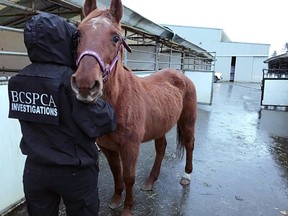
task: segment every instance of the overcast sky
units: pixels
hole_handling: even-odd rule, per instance
[[[288,42],[288,0],[230,0],[144,0],[122,0],[124,5],[140,14],[146,18],[158,24],[168,24],[200,27],[219,28],[224,30],[228,37],[234,42],[243,42],[254,43],[271,44],[270,49],[270,55],[276,50],[278,55],[279,54],[283,53],[283,49],[286,42]]]

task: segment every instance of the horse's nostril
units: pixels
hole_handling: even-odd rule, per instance
[[[95,82],[92,88],[91,87],[91,92],[95,92],[99,91],[100,87],[100,85],[101,85],[99,81],[95,81]]]
[[[71,78],[71,83],[74,84],[76,83],[76,79],[74,75],[72,75]]]
[[[77,83],[76,82],[76,78],[73,74],[71,77],[71,88],[76,92],[78,92]]]

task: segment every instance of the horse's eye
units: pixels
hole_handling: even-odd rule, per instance
[[[119,35],[114,35],[112,40],[113,40],[114,43],[118,43],[120,39]]]

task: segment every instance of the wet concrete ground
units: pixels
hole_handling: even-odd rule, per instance
[[[160,175],[154,186],[154,190],[150,192],[144,192],[139,189],[141,185],[149,174],[155,155],[153,142],[146,143],[141,146],[141,153],[138,164],[135,188],[135,195],[136,201],[134,209],[134,216],[146,215],[151,216],[205,216],[209,215],[218,216],[274,216],[288,215],[288,112],[260,109],[260,103],[261,93],[259,84],[225,83],[215,83],[214,87],[213,106],[198,105],[198,118],[196,132],[196,138],[194,154],[194,168],[190,186],[183,187],[179,182],[184,170],[184,161],[179,161],[175,156],[176,148],[175,129],[171,130],[167,136],[168,144]],[[99,182],[101,203],[100,208],[100,216],[119,216],[121,210],[110,210],[107,205],[114,188],[112,176],[105,158],[101,154],[100,159],[100,170]],[[25,205],[7,216],[26,216]]]

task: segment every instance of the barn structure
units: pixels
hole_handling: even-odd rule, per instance
[[[247,82],[261,82],[262,76],[262,69],[266,67],[264,61],[268,58],[270,45],[268,44],[251,43],[239,42],[235,42],[231,41],[223,29],[213,28],[193,27],[189,26],[169,25],[165,25],[176,33],[187,40],[211,52],[215,52],[216,63],[215,64],[215,71],[221,73],[224,81]]]
[[[8,119],[8,102],[7,85],[9,78],[30,63],[23,41],[23,28],[24,24],[28,18],[35,14],[43,12],[49,12],[62,16],[71,21],[76,23],[81,20],[81,10],[84,0],[53,0],[45,1],[23,0],[0,0],[0,7],[0,95],[0,135],[1,139],[0,152],[0,177],[1,181],[0,194],[0,214],[9,210],[19,203],[23,201],[22,176],[22,172],[25,158],[20,151],[19,146],[21,135],[19,124],[16,119]],[[199,46],[194,44],[178,35],[166,27],[156,24],[146,19],[128,8],[124,6],[124,15],[122,22],[123,35],[126,41],[132,49],[132,54],[125,52],[124,63],[130,68],[139,76],[144,76],[164,67],[172,67],[181,70],[194,81],[199,94],[197,95],[199,103],[212,104],[212,98],[214,67],[214,56]],[[108,8],[110,1],[98,0],[97,4],[99,8]]]

